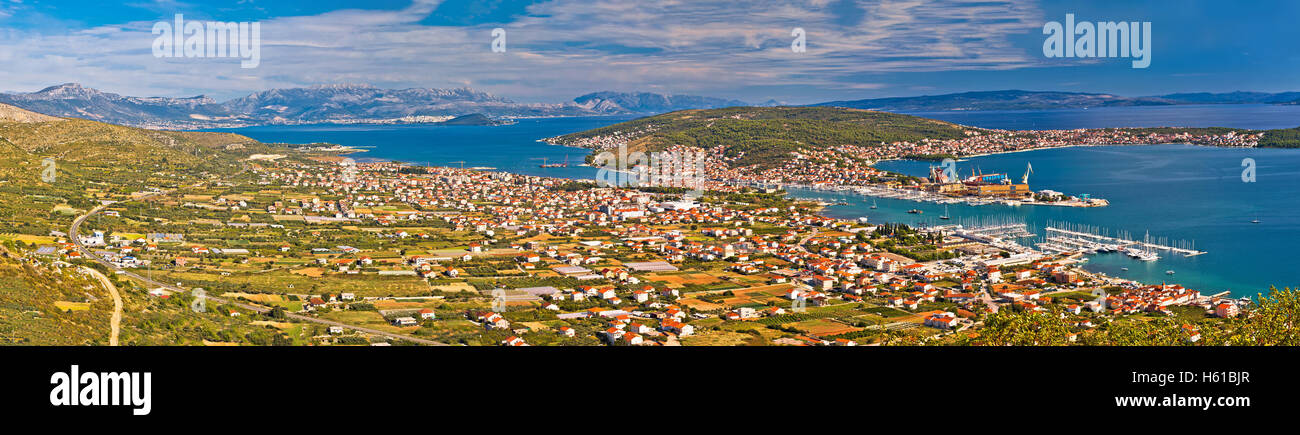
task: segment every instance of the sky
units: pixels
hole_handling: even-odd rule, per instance
[[[1134,96],[1179,92],[1300,91],[1300,26],[1294,26],[1300,1],[1225,1],[839,0],[754,1],[744,0],[274,0],[207,1],[151,0],[0,0],[0,92],[30,92],[69,81],[123,95],[180,97],[207,95],[221,101],[268,89],[344,83],[363,83],[386,88],[470,87],[522,102],[561,102],[594,91],[636,91],[732,98],[758,104],[772,99],[793,105],[838,100],[1008,89],[1092,92]],[[1151,22],[1151,66],[1133,69],[1129,58],[1050,58],[1044,55],[1044,23],[1064,22],[1068,12],[1079,21]],[[260,60],[256,68],[243,68],[238,58],[155,56],[155,24],[173,22],[177,13],[198,24],[210,21],[258,23],[261,31]],[[792,50],[794,28],[804,29],[804,52]],[[504,53],[493,50],[495,28],[505,29]]]

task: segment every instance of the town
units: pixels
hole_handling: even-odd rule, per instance
[[[790,152],[789,158],[757,164],[736,164],[745,157],[744,152],[728,156],[728,147],[724,144],[708,149],[705,175],[710,189],[723,189],[736,185],[759,186],[793,185],[817,189],[840,190],[875,187],[911,193],[942,193],[946,196],[964,196],[966,192],[941,191],[925,180],[893,174],[873,167],[878,161],[898,159],[953,159],[992,154],[1071,146],[1135,145],[1152,144],[1186,144],[1221,147],[1255,147],[1264,133],[1186,129],[1138,129],[1008,130],[965,128],[964,137],[953,139],[927,139],[873,144],[846,144],[820,148],[804,148]],[[656,126],[652,125],[638,130],[576,139],[548,138],[550,143],[600,150],[611,150],[656,132]],[[978,183],[987,187],[972,192],[972,196],[991,197],[1035,203],[1035,195],[1024,188],[1010,193],[999,183]],[[1103,204],[1083,198],[1064,198],[1077,202],[1077,206],[1097,206]],[[680,154],[689,148],[673,144],[663,152]],[[1037,201],[1057,205],[1067,205],[1060,201]],[[959,180],[943,180],[940,184],[948,184]],[[873,195],[877,192],[861,192]]]
[[[1199,340],[1198,324],[1237,316],[1251,306],[1245,301],[1209,295],[1174,284],[1137,283],[1089,272],[1080,267],[1083,252],[1044,252],[948,228],[915,228],[883,222],[846,221],[819,216],[818,205],[786,198],[784,192],[729,184],[699,197],[684,196],[683,189],[602,187],[572,180],[390,162],[353,163],[337,155],[305,155],[248,162],[251,170],[237,178],[169,191],[151,190],[108,205],[88,221],[78,237],[57,230],[30,255],[39,261],[77,261],[86,248],[93,256],[175,288],[152,288],[153,297],[168,298],[179,289],[193,289],[258,308],[334,322],[323,331],[297,327],[293,342],[300,345],[395,344],[369,331],[462,345],[809,345],[980,344],[984,319],[1000,310],[1052,313],[1069,323],[1071,341],[1111,324],[1169,317],[1182,323],[1188,344]],[[225,304],[222,315],[245,316],[256,312]]]

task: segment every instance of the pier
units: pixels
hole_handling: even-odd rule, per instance
[[[1148,235],[1141,241],[1133,239],[1125,233],[1113,237],[1106,234],[1099,228],[1091,226],[1054,222],[1047,225],[1045,240],[1053,246],[1074,249],[1097,251],[1123,251],[1155,257],[1153,251],[1164,251],[1178,254],[1188,257],[1205,254],[1206,251],[1195,250],[1194,241],[1176,241],[1170,242],[1163,238],[1158,238],[1154,240]]]

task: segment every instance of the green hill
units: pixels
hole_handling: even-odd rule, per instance
[[[734,164],[739,166],[771,164],[786,158],[794,151],[823,149],[844,145],[872,146],[899,141],[917,141],[923,139],[950,139],[965,136],[965,131],[977,129],[936,120],[885,112],[831,107],[734,107],[719,109],[678,111],[634,120],[610,126],[548,139],[551,143],[592,148],[606,148],[612,142],[626,142],[631,150],[656,151],[676,144],[707,149],[726,144],[726,155],[739,158]]]
[[[54,257],[42,257],[38,263],[29,260],[38,246],[53,246],[51,231],[67,232],[73,219],[103,200],[129,201],[131,194],[152,188],[167,189],[209,180],[227,180],[241,176],[249,154],[274,152],[278,150],[243,136],[225,133],[153,131],[83,120],[54,118],[0,105],[0,345],[107,345],[113,303],[106,290],[74,268],[52,266]],[[193,314],[182,298],[160,299],[145,294],[144,289],[109,273],[110,279],[118,282],[125,304],[121,338],[122,344],[201,344],[203,340],[272,342],[271,333],[264,328],[217,313]]]
[[[1300,148],[1300,127],[1295,128],[1285,129],[1266,130],[1259,142],[1258,146],[1262,148]]]
[[[113,308],[113,303],[107,291],[87,276],[75,272],[76,268],[56,268],[26,263],[15,258],[15,253],[5,246],[0,245],[0,345],[69,345],[108,344],[109,321]]]
[[[66,229],[76,210],[86,210],[102,199],[123,200],[132,193],[152,188],[166,189],[219,175],[235,173],[244,167],[242,160],[252,153],[269,151],[270,147],[243,136],[225,133],[176,132],[147,130],[76,119],[10,117],[0,120],[0,232],[45,235],[52,228]]]

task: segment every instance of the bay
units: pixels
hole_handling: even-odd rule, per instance
[[[1092,255],[1086,269],[1140,282],[1180,284],[1209,294],[1227,290],[1236,296],[1252,296],[1273,286],[1294,288],[1300,284],[1300,273],[1294,252],[1300,244],[1300,156],[1300,150],[1219,148],[1184,145],[1139,145],[1060,148],[977,157],[958,162],[958,173],[967,174],[974,168],[985,173],[1005,173],[1018,180],[1031,163],[1034,169],[1028,180],[1034,190],[1050,189],[1073,195],[1088,194],[1111,201],[1108,207],[1082,208],[1029,205],[1025,206],[947,204],[950,221],[938,220],[946,205],[877,198],[878,209],[870,209],[873,198],[792,188],[792,196],[848,202],[825,210],[827,216],[852,220],[866,215],[871,222],[899,222],[911,225],[936,225],[966,222],[977,225],[988,218],[1023,221],[1040,235],[1049,222],[1068,222],[1108,230],[1112,236],[1123,230],[1140,240],[1145,235],[1195,242],[1195,248],[1209,253],[1191,257],[1162,251],[1158,262],[1142,262],[1116,252]],[[917,176],[925,176],[933,162],[889,161],[878,163],[877,168]],[[1248,158],[1256,161],[1256,182],[1242,182],[1242,160]],[[913,208],[923,211],[920,215],[906,213]]]
[[[435,166],[462,167],[487,167],[500,171],[529,175],[579,179],[595,179],[596,168],[579,166],[590,150],[542,143],[539,139],[602,127],[632,119],[624,116],[519,119],[515,124],[495,126],[383,125],[315,125],[265,126],[212,130],[238,133],[263,142],[301,144],[325,142],[363,149],[365,151],[348,155],[357,160],[388,160]],[[543,163],[559,163],[567,160],[570,166],[561,168],[540,168]]]
[[[1040,232],[1048,221],[1065,221],[1130,233],[1139,238],[1148,231],[1155,237],[1192,240],[1208,254],[1189,258],[1165,252],[1157,262],[1138,262],[1120,254],[1093,255],[1086,268],[1116,276],[1150,283],[1173,282],[1208,293],[1229,291],[1238,296],[1252,295],[1271,286],[1300,286],[1300,272],[1292,253],[1300,243],[1300,171],[1300,150],[1235,149],[1172,145],[1143,146],[1074,147],[977,157],[959,163],[958,169],[965,174],[973,167],[986,172],[1004,172],[1018,179],[1032,162],[1031,187],[1075,194],[1087,193],[1112,201],[1109,207],[1087,209],[1035,206],[949,205],[953,221],[999,218],[1021,219]],[[242,134],[266,142],[299,143],[327,142],[365,149],[351,157],[450,166],[481,167],[523,174],[580,179],[594,179],[596,168],[577,166],[589,150],[544,144],[537,139],[616,124],[632,117],[528,118],[507,126],[338,125],[268,126],[221,130]],[[1223,126],[1245,128],[1285,128],[1300,125],[1300,106],[1244,105],[1202,105],[1026,111],[938,112],[917,115],[988,128],[1065,129],[1128,126]],[[944,205],[878,198],[879,209],[870,209],[870,197],[844,196],[849,205],[827,207],[825,215],[851,220],[866,215],[873,222],[936,223]],[[893,161],[879,163],[880,168],[924,177],[929,162]],[[1253,184],[1240,181],[1243,158],[1255,159],[1258,174]],[[835,194],[791,188],[792,197],[831,199]],[[552,163],[569,159],[569,168],[540,168],[541,157]],[[921,216],[905,213],[914,207],[925,211]]]

